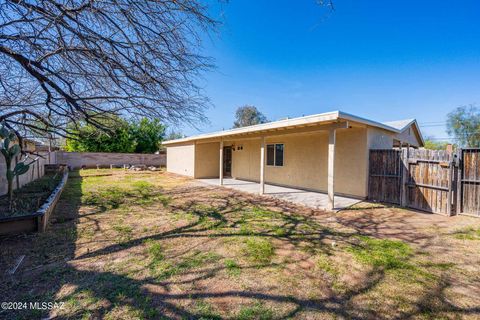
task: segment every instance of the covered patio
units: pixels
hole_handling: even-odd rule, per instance
[[[327,210],[332,210],[329,206],[329,199],[327,194],[288,187],[278,186],[265,183],[263,195],[269,196],[299,204],[316,209]],[[259,194],[260,185],[259,183],[248,181],[229,178],[223,178],[223,186],[229,188],[244,192],[255,194]],[[361,201],[361,200],[353,198],[339,196],[335,196],[334,201],[335,206],[332,211],[338,211],[349,207]],[[204,179],[198,179],[196,180],[206,184],[218,186],[220,183],[220,179],[216,178],[208,178]]]
[[[247,182],[249,180],[235,179],[231,179],[231,177],[236,178],[231,173],[232,160],[231,155],[227,158],[225,154],[227,143],[235,143],[236,138],[232,138],[221,137],[219,145],[219,179],[212,179],[222,186],[228,184],[233,187],[239,185],[238,181],[242,181],[239,186],[247,192],[259,193],[260,195],[269,194],[284,200],[287,200],[303,204],[311,207],[324,209],[332,211],[337,211],[346,205],[334,203],[338,198],[334,196],[335,174],[335,165],[336,143],[337,131],[351,128],[349,121],[339,120],[332,122],[329,118],[327,123],[323,123],[313,129],[312,126],[303,125],[296,129],[302,131],[288,133],[282,128],[271,128],[260,133],[259,137],[253,138],[242,138],[246,139],[260,140],[259,159],[255,159],[253,163],[257,162],[259,171],[259,183]],[[325,177],[327,183],[326,194],[306,191],[288,187],[279,187],[267,183],[266,173],[267,169],[278,168],[283,168],[285,159],[283,153],[284,143],[276,144],[267,144],[267,139],[278,139],[279,137],[294,136],[303,136],[305,133],[310,135],[314,133],[326,133],[327,139],[325,146],[326,164],[327,169]],[[281,144],[281,161],[278,165],[275,160],[277,152],[276,147]],[[268,146],[273,147],[270,154],[274,156],[268,162]],[[292,174],[296,175],[298,171]]]
[[[369,149],[391,149],[395,144],[400,145],[407,144],[419,146],[423,144],[415,119],[385,124],[337,111],[314,115],[283,120],[189,137],[170,141],[164,143],[167,147],[167,171],[201,180],[209,183],[253,193],[264,194],[318,208],[336,211],[354,204],[359,199],[366,199],[368,195],[369,157]]]

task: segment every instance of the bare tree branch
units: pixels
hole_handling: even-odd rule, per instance
[[[66,133],[66,124],[84,121],[101,128],[103,122],[98,118],[108,118],[114,115],[158,118],[174,124],[206,120],[203,113],[209,102],[203,93],[199,81],[203,72],[212,68],[212,60],[200,54],[202,34],[216,29],[218,22],[208,15],[208,8],[198,0],[107,0],[103,1],[83,0],[0,0],[0,120],[19,130],[35,132],[58,132],[63,137]]]

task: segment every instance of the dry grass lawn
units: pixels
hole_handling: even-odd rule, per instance
[[[85,170],[72,173],[47,233],[1,238],[0,289],[3,301],[63,302],[62,309],[44,310],[0,311],[0,318],[11,319],[53,318],[58,319],[432,319],[479,319],[480,312],[480,219],[431,215],[396,208],[367,204],[335,214],[316,211],[277,200],[239,193],[233,190],[201,185],[194,181],[160,172],[126,172],[122,170]],[[26,255],[25,260],[13,276],[6,273],[14,264],[19,255]]]

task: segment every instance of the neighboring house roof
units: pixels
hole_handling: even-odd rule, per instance
[[[352,121],[383,129],[395,133],[401,133],[404,129],[398,129],[401,121],[397,121],[382,123],[343,112],[338,111],[324,113],[287,119],[250,126],[226,130],[203,134],[188,137],[179,139],[164,141],[162,145],[166,145],[197,140],[244,134],[287,127],[304,126],[304,125],[319,124],[323,122],[331,122],[339,120],[343,120]]]
[[[28,138],[23,138],[23,141],[27,143],[33,144],[35,145],[39,143],[38,141]]]
[[[406,120],[401,120],[393,121],[383,122],[384,124],[395,128],[401,131],[402,131],[412,124],[413,123],[417,121],[414,119],[404,119]]]
[[[26,144],[27,143],[37,146],[45,146],[45,143],[42,142],[34,139],[32,138],[30,138],[26,137],[28,138],[23,138],[23,140]]]
[[[401,132],[405,131],[408,127],[413,126],[415,129],[418,135],[420,141],[423,146],[424,144],[424,140],[417,122],[416,119],[407,119],[403,120],[399,120],[395,121],[383,122],[384,124],[395,128]]]

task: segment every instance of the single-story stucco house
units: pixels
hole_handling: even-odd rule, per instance
[[[368,187],[368,158],[370,149],[381,149],[405,146],[422,147],[424,143],[419,127],[415,119],[381,123],[339,111],[325,113],[288,119],[240,128],[199,135],[163,142],[167,149],[167,171],[199,179],[204,178],[217,178],[219,185],[223,184],[224,178],[232,178],[241,181],[253,181],[259,184],[259,193],[263,195],[266,184],[291,187],[328,194],[328,209],[334,208],[334,196],[345,196],[363,199],[367,197]]]

